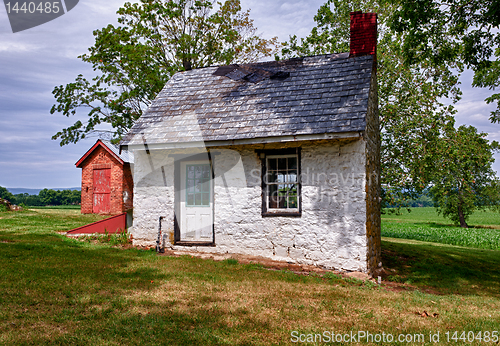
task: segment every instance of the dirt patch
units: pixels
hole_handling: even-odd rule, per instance
[[[325,273],[330,272],[338,274],[341,274],[342,272],[319,267],[311,265],[293,263],[278,261],[263,257],[239,254],[217,254],[185,251],[165,250],[165,253],[159,255],[173,256],[176,257],[185,255],[207,259],[212,259],[216,261],[220,261],[230,259],[234,259],[238,261],[238,263],[245,264],[260,264],[269,269],[282,270],[287,270],[300,273],[306,272]]]

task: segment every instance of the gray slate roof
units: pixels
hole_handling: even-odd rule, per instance
[[[265,70],[265,78],[251,78],[235,80],[225,76],[213,75],[219,68],[211,67],[176,73],[168,82],[148,109],[137,121],[122,141],[121,145],[141,145],[145,142],[149,144],[184,143],[199,141],[220,141],[296,135],[364,131],[366,124],[366,116],[373,61],[372,56],[349,58],[347,53],[308,57],[277,62],[273,61],[240,66],[244,68]],[[279,71],[290,73],[289,77],[284,79],[268,77]],[[232,78],[239,73],[232,73]]]
[[[120,154],[120,148],[116,145],[111,143],[110,141],[101,139],[101,142],[109,148],[113,153],[119,157],[126,163],[131,163],[134,161],[132,153],[124,149],[122,149]]]

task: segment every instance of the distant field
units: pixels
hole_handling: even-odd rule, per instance
[[[44,209],[48,210],[55,209],[63,209],[80,210],[82,206],[78,205],[61,205],[59,206],[29,206],[28,209]]]
[[[396,238],[411,239],[484,249],[500,249],[500,213],[479,211],[472,215],[467,223],[472,227],[465,229],[459,227],[455,227],[450,221],[437,214],[434,208],[411,208],[411,213],[404,210],[401,215],[389,214],[382,215],[382,236]]]
[[[435,208],[431,207],[423,207],[421,208],[410,208],[411,212],[409,212],[405,209],[402,209],[402,214],[400,215],[391,214],[387,213],[388,209],[385,209],[386,213],[382,215],[382,220],[389,221],[394,221],[431,222],[453,226],[452,222],[437,213]],[[471,226],[481,225],[482,226],[489,226],[500,229],[500,213],[489,211],[477,211],[469,218],[468,223]]]

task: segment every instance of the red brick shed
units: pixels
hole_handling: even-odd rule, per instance
[[[131,210],[133,206],[133,182],[130,163],[134,160],[129,152],[125,151],[120,152],[119,148],[108,141],[99,139],[76,163],[76,168],[82,168],[81,203],[81,212],[84,214],[94,213],[105,214],[120,214]]]

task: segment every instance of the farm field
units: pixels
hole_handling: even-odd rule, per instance
[[[486,336],[491,341],[474,344],[495,345],[493,332],[500,330],[500,251],[394,238],[383,238],[383,263],[391,275],[380,285],[339,276],[331,273],[302,275],[282,270],[269,270],[258,264],[244,265],[233,259],[218,262],[187,256],[157,256],[154,252],[105,243],[82,242],[62,236],[56,231],[67,230],[98,220],[97,216],[81,215],[75,210],[36,209],[13,213],[8,211],[0,214],[0,345],[294,345],[293,336],[320,334],[324,336],[365,332],[375,335],[390,334],[396,338],[401,334],[408,339],[424,336],[424,342],[413,342],[405,344],[430,344],[429,334],[436,335],[439,331],[439,341],[432,344],[469,344],[460,339],[462,330],[465,338]],[[372,342],[363,339],[343,344],[402,344],[397,342]],[[384,226],[402,220],[389,220],[384,215]],[[408,225],[423,220],[405,219]]]
[[[411,208],[411,212],[403,210],[401,215],[389,214],[387,213],[382,215],[382,236],[389,237],[418,240],[485,249],[495,249],[500,250],[500,213],[489,211],[479,211],[473,214],[468,222],[470,228],[466,229],[454,226],[450,221],[437,214],[434,208]]]

